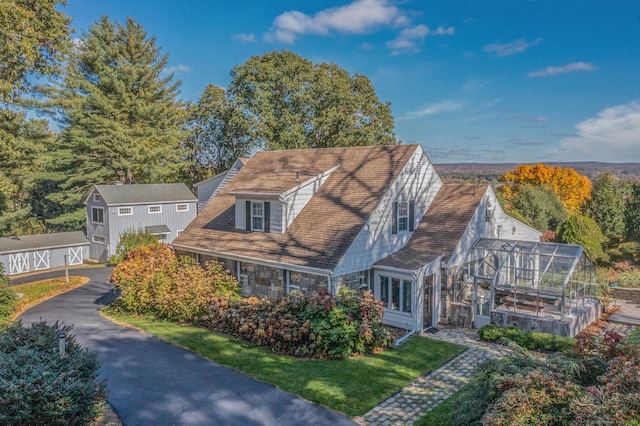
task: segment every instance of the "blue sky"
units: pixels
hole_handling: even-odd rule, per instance
[[[640,162],[640,5],[637,1],[565,0],[466,0],[347,0],[263,1],[69,0],[64,12],[72,17],[77,36],[104,14],[121,23],[130,16],[140,23],[170,57],[168,64],[182,82],[181,97],[195,102],[208,84],[228,86],[231,68],[253,56],[285,48],[315,62],[332,62],[351,72],[369,76],[380,100],[391,102],[397,137],[405,143],[421,143],[434,163],[463,162],[526,162],[581,161]]]

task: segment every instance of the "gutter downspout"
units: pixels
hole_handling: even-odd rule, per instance
[[[417,332],[417,326],[416,321],[414,321],[412,330],[410,331],[406,334],[395,341],[392,345],[393,348],[397,347]],[[416,286],[417,284],[417,271],[414,271],[412,275],[412,281],[416,282]],[[413,311],[417,313],[417,309]]]

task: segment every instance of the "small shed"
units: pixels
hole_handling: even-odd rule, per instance
[[[45,270],[65,266],[65,255],[68,265],[75,265],[82,264],[89,254],[89,241],[82,231],[6,237],[0,238],[0,263],[4,264],[5,274],[14,275],[34,271]]]

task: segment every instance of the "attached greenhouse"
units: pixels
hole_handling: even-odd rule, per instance
[[[596,296],[596,269],[579,245],[493,239],[479,239],[474,245],[467,262],[460,270],[455,280],[452,297],[454,302],[471,304],[472,321],[477,328],[489,323],[501,326],[515,326],[523,330],[531,330],[566,336],[574,336],[599,317],[600,303]]]

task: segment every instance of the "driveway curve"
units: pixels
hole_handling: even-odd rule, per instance
[[[27,311],[20,317],[25,325],[41,320],[51,323],[56,321],[73,326],[72,332],[83,347],[96,352],[102,364],[100,374],[108,381],[109,401],[126,426],[145,425],[356,425],[353,421],[345,416],[211,362],[186,350],[168,344],[151,335],[117,325],[101,317],[98,311],[113,298],[112,286],[106,283],[110,268],[91,268],[70,271],[71,275],[88,276],[91,280],[88,284],[49,300]],[[56,272],[12,280],[12,284],[43,279],[52,276],[59,276],[64,273]]]

